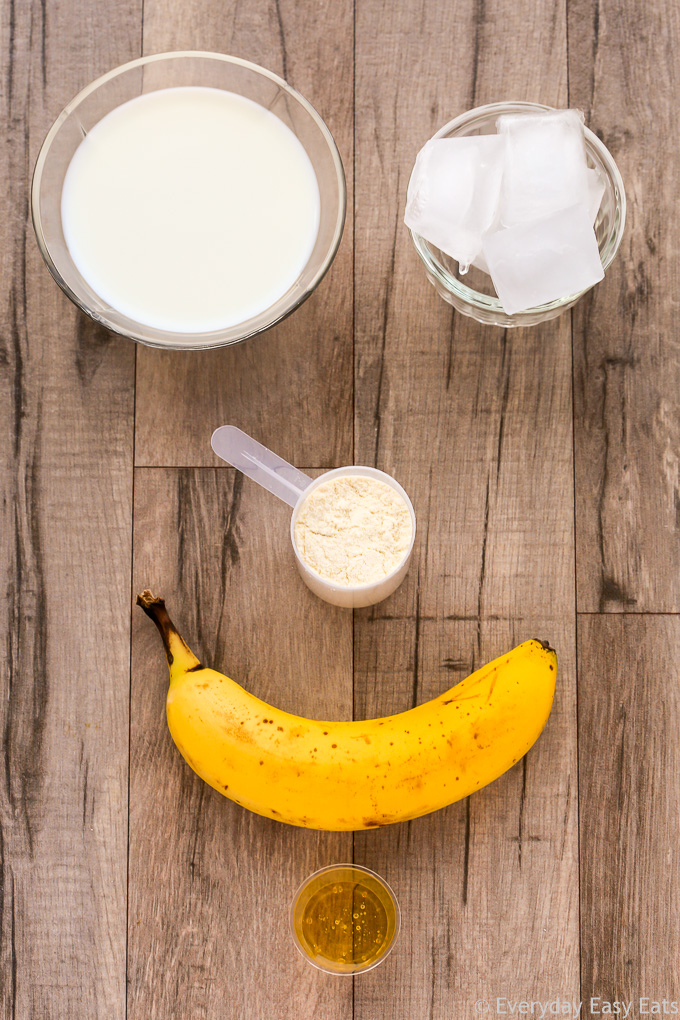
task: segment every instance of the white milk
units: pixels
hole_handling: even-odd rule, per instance
[[[267,309],[291,287],[308,261],[318,233],[320,201],[317,180],[310,160],[294,133],[268,110],[237,94],[206,87],[180,87],[144,94],[111,111],[92,129],[75,152],[64,180],[61,211],[65,238],[76,267],[96,293],[116,310],[148,326],[180,333],[211,331],[238,324]]]

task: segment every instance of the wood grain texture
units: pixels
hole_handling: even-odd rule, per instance
[[[0,793],[1,926],[0,1009],[3,1018],[58,1018],[122,1020],[125,1015],[125,980],[129,647],[134,367],[134,348],[109,336],[79,315],[52,282],[39,256],[30,225],[28,197],[31,171],[46,130],[68,100],[93,77],[138,54],[140,6],[136,3],[117,3],[114,27],[106,10],[73,0],[64,19],[56,3],[9,3],[2,8],[2,116],[0,242],[0,418],[3,440],[0,456],[0,618],[1,622],[0,719],[4,775]]]
[[[428,284],[402,222],[406,185],[417,150],[439,125],[470,106],[509,97],[566,104],[566,25],[563,5],[533,7],[530,20],[512,4],[436,6],[413,1],[395,8],[359,0],[357,7],[356,107],[356,459],[395,473],[415,502],[419,531],[413,565],[404,586],[387,603],[355,615],[355,703],[362,716],[393,711],[421,702],[506,648],[534,634],[556,642],[560,661],[558,697],[548,728],[523,765],[469,801],[411,825],[355,836],[356,861],[385,872],[400,894],[405,922],[403,940],[391,960],[355,986],[355,1017],[379,1018],[388,999],[394,1017],[474,1017],[474,1001],[500,995],[538,1000],[559,993],[578,998],[578,913],[571,365],[570,325],[568,318],[528,331],[495,331],[455,315]]]
[[[680,728],[680,621],[677,616],[628,615],[621,617],[587,616],[579,617],[579,715],[582,977],[584,1002],[594,996],[635,1002],[633,1016],[644,1015],[638,1007],[640,997],[680,1001],[680,936],[676,907],[680,890],[676,853],[680,840],[680,750],[676,736]]]
[[[574,376],[577,531],[578,604],[582,611],[678,611],[680,607],[680,364],[677,341],[680,312],[675,296],[680,288],[680,251],[674,210],[680,185],[680,145],[672,96],[678,94],[680,75],[677,55],[680,44],[680,11],[677,4],[575,0],[569,4],[569,75],[571,103],[584,109],[587,123],[600,135],[616,160],[624,181],[628,204],[627,226],[620,251],[605,280],[574,308],[575,372]]]
[[[8,440],[0,448],[0,728],[5,779],[0,786],[0,1016],[5,1020],[265,1020],[446,1020],[473,1017],[475,999],[680,998],[676,847],[678,840],[678,617],[650,614],[679,610],[678,245],[673,217],[680,174],[674,119],[680,13],[668,0],[427,3],[423,0],[263,0],[225,5],[218,0],[19,3],[9,0],[0,14],[3,65],[0,108],[7,144],[0,149],[0,423]],[[67,100],[93,77],[138,54],[193,47],[234,53],[280,72],[315,104],[337,138],[348,176],[350,214],[334,269],[305,306],[275,331],[230,351],[173,355],[132,347],[77,316],[43,268],[30,231],[27,182],[44,133]],[[353,835],[296,830],[247,813],[206,786],[182,763],[163,720],[167,671],[156,633],[140,611],[134,609],[130,706],[130,563],[134,548],[133,590],[158,588],[197,653],[280,707],[317,717],[386,714],[423,701],[527,636],[551,638],[560,655],[556,704],[542,738],[520,765],[474,797],[414,823]],[[570,317],[527,331],[495,331],[455,315],[430,287],[402,222],[406,185],[416,152],[438,126],[468,108],[505,97],[581,107],[618,161],[627,186],[629,222],[621,251],[604,283],[578,304]],[[418,515],[418,540],[409,577],[390,601],[352,616],[316,600],[298,578],[288,543],[288,510],[229,469],[214,470],[209,433],[232,420],[301,466],[372,463],[395,474],[410,492]],[[352,983],[321,975],[298,957],[288,931],[288,905],[299,882],[318,867],[353,856],[389,879],[402,905],[403,932],[388,962]],[[575,578],[579,605],[579,793],[576,745]],[[136,470],[133,465],[135,356],[137,361]],[[581,862],[581,987],[579,983],[579,843]],[[353,222],[352,169],[356,157],[357,187]]]
[[[347,178],[349,211],[339,252],[325,280],[295,315],[260,337],[230,350],[181,353],[139,350],[136,457],[138,465],[218,465],[210,447],[210,434],[219,424],[235,423],[297,465],[339,466],[351,462],[352,410],[352,266],[353,64],[353,8],[350,0],[321,0],[312,4],[288,0],[265,0],[227,7],[213,0],[197,0],[181,5],[172,0],[146,0],[144,11],[144,53],[190,48],[221,51],[254,61],[283,76],[313,104],[329,126],[339,148]]]
[[[318,867],[351,859],[353,837],[348,833],[323,833],[286,826],[249,813],[209,788],[183,763],[163,719],[168,670],[156,632],[139,610],[133,625],[130,831],[129,1020],[197,1018],[251,1020],[264,1017],[333,1020],[351,1017],[352,986],[311,968],[296,951],[288,928],[288,911],[297,886]],[[287,710],[316,717],[350,718],[352,710],[352,617],[312,596],[298,575],[290,545],[288,508],[232,470],[136,470],[134,587],[163,592],[174,620],[200,659],[229,674],[258,696]]]

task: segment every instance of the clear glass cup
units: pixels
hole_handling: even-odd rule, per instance
[[[250,62],[224,54],[188,51],[152,55],[124,64],[91,83],[68,104],[49,131],[38,156],[32,182],[31,207],[33,223],[40,251],[54,279],[70,299],[89,316],[114,332],[150,346],[180,349],[205,349],[237,343],[264,331],[290,314],[312,293],[330,266],[341,239],[346,209],[346,187],[342,162],[331,133],[311,104],[277,75]],[[317,178],[320,195],[320,223],[317,239],[307,265],[291,288],[268,309],[242,323],[212,332],[184,334],[156,329],[125,316],[100,298],[76,269],[65,242],[61,220],[61,196],[64,179],[73,154],[88,131],[115,107],[144,93],[179,86],[206,86],[238,93],[266,107],[286,124],[302,143],[312,163]],[[266,272],[266,252],[262,252],[262,273]]]
[[[305,880],[296,893],[291,907],[290,922],[295,945],[304,958],[318,969],[328,973],[349,976],[367,972],[384,961],[394,946],[400,930],[400,909],[393,891],[383,879],[370,869],[354,864],[324,866]]]
[[[417,252],[424,264],[427,275],[441,297],[462,313],[481,323],[507,328],[533,325],[556,317],[576,303],[585,291],[570,295],[512,315],[506,313],[497,297],[489,276],[474,267],[462,277],[459,271],[458,263],[415,232],[410,231]],[[615,161],[605,146],[593,132],[585,128],[585,143],[588,166],[597,169],[605,184],[605,190],[594,226],[602,265],[605,272],[611,264],[621,243],[626,217],[626,200],[623,182]],[[496,120],[501,114],[550,111],[552,107],[526,102],[500,102],[473,109],[452,120],[437,131],[433,138],[446,138],[495,133]]]

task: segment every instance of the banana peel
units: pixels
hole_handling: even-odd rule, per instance
[[[166,705],[169,730],[183,758],[204,781],[234,802],[258,814],[293,825],[326,830],[356,830],[376,828],[425,815],[470,795],[502,775],[524,756],[540,735],[552,708],[557,668],[556,652],[544,641],[530,639],[479,669],[435,699],[397,715],[362,721],[318,721],[286,713],[251,695],[229,677],[201,664],[172,624],[163,600],[145,590],[136,601],[159,628],[171,673]]]

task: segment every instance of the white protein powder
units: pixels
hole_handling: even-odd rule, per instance
[[[305,564],[334,585],[351,586],[375,583],[391,573],[405,556],[412,538],[412,524],[409,509],[402,496],[389,485],[375,478],[357,475],[338,476],[320,485],[304,500],[295,524],[295,540],[298,551]]]

